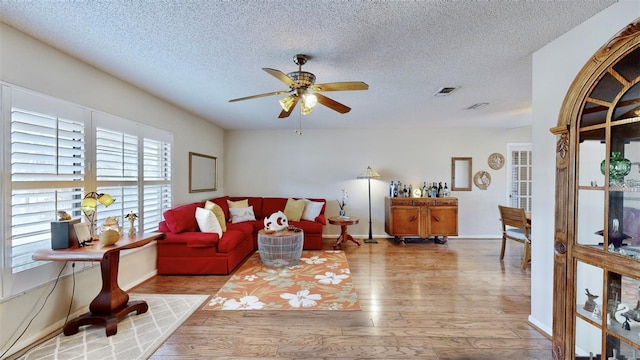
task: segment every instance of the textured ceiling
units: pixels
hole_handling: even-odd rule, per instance
[[[323,93],[333,99],[351,107],[351,113],[342,115],[322,106],[302,118],[303,128],[517,127],[530,124],[532,53],[615,2],[611,0],[522,1],[512,0],[476,1],[173,1],[132,0],[116,1],[18,1],[0,0],[0,20],[77,58],[227,129],[293,129],[301,119],[297,110],[286,120],[278,119],[280,95],[230,103],[230,99],[280,90],[288,90],[287,86],[260,69],[267,66],[287,73],[298,69],[291,59],[298,52],[312,57],[302,69],[316,74],[316,83],[340,81],[365,81],[370,90]],[[433,97],[435,91],[448,86],[460,86],[458,90],[446,97]],[[490,104],[478,110],[465,110],[480,101]]]

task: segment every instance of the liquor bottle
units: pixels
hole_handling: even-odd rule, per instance
[[[406,198],[407,196],[407,189],[406,184],[403,184],[403,189],[402,191],[403,195],[402,197]]]
[[[400,181],[399,181],[394,185],[393,192],[393,197],[398,197],[399,195],[399,191]]]
[[[429,195],[428,191],[429,191],[426,184],[426,180],[424,183],[423,181],[422,193],[422,197],[428,197]]]
[[[443,189],[444,195],[444,197],[448,197],[450,194],[448,187],[446,181]]]
[[[393,197],[394,191],[394,183],[395,182],[391,181],[389,191],[389,197]]]
[[[437,197],[443,197],[443,191],[442,182],[439,182],[438,187],[437,193]]]
[[[412,184],[409,184],[408,191],[408,195],[406,196],[411,197],[413,196],[413,189]]]
[[[431,197],[437,197],[437,186],[435,182],[432,183],[431,193]]]

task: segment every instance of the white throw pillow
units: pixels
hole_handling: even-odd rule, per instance
[[[208,233],[217,233],[221,238],[223,233],[221,226],[217,218],[214,213],[210,210],[198,207],[196,210],[195,217],[201,232]]]
[[[245,208],[229,208],[230,215],[232,223],[236,223],[248,221],[256,221],[255,216],[253,206],[250,206]]]
[[[315,218],[319,216],[324,205],[324,202],[316,202],[306,199],[304,199],[305,205],[303,213],[301,218],[304,220],[313,221],[315,221]]]

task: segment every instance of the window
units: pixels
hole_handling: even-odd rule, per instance
[[[60,100],[4,85],[2,89],[2,129],[9,129],[2,134],[2,160],[3,173],[10,174],[2,178],[10,184],[1,188],[4,195],[10,196],[10,201],[4,202],[0,211],[0,225],[6,235],[6,245],[2,247],[2,298],[45,282],[50,278],[36,279],[48,271],[37,270],[47,266],[46,262],[32,261],[31,254],[36,250],[50,247],[50,222],[57,220],[59,210],[87,222],[79,208],[85,193],[92,191],[109,194],[117,201],[110,206],[98,208],[98,225],[109,216],[116,216],[127,233],[129,224],[123,217],[131,212],[138,213],[138,231],[155,231],[164,211],[171,207],[171,186],[172,134],[167,132]]]
[[[526,211],[531,211],[532,189],[532,153],[530,144],[509,144],[508,148],[507,167],[509,176],[508,179],[509,203],[511,207],[523,208]]]

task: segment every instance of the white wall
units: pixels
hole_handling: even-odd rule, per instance
[[[611,6],[549,44],[535,53],[533,57],[533,126],[532,130],[533,142],[533,200],[532,217],[535,228],[532,234],[532,274],[531,279],[532,308],[529,321],[551,334],[553,302],[553,271],[554,197],[551,193],[555,187],[555,169],[556,137],[551,134],[549,129],[556,126],[560,109],[570,84],[590,57],[612,37],[640,15],[640,2],[623,0]]]
[[[69,56],[0,22],[0,80],[42,93],[174,133],[173,204],[180,204],[218,195],[224,193],[223,171],[224,163],[223,141],[225,136],[222,130],[203,120]],[[41,305],[50,287],[43,287],[0,303],[0,354],[6,350],[6,346],[24,327]],[[71,279],[66,277],[58,286],[43,310],[14,350],[18,349],[41,336],[62,326],[69,305],[71,292]],[[219,157],[220,182],[218,192],[188,194],[188,154],[189,150]],[[120,286],[126,289],[154,274],[156,270],[156,247],[154,245],[122,255],[120,267],[127,270],[120,273]],[[77,272],[75,293],[72,312],[83,311],[100,289],[100,268],[96,266],[89,270]],[[0,203],[6,203],[7,199],[1,199]]]
[[[416,185],[425,182],[446,182],[451,185],[451,157],[473,157],[473,174],[481,170],[487,170],[493,179],[487,190],[481,190],[474,186],[472,192],[464,191],[452,192],[452,196],[459,197],[459,237],[499,237],[500,227],[497,205],[506,203],[507,167],[496,171],[489,168],[487,161],[490,154],[496,152],[506,155],[507,143],[520,143],[531,142],[530,127],[512,129],[438,129],[368,129],[320,130],[308,129],[300,136],[291,131],[264,131],[246,130],[228,131],[225,140],[225,153],[228,166],[225,170],[226,190],[230,196],[284,196],[325,198],[328,202],[327,215],[332,217],[338,213],[337,198],[341,197],[341,189],[347,189],[350,196],[346,210],[348,215],[360,217],[360,224],[349,227],[349,232],[357,237],[368,237],[368,198],[367,181],[356,179],[369,165],[380,174],[382,178],[371,181],[373,236],[387,236],[384,230],[384,197],[388,195],[390,180]],[[339,234],[339,227],[329,225],[324,228],[325,236]]]

